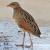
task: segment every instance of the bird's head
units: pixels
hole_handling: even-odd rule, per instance
[[[7,6],[14,8],[19,8],[20,6],[18,2],[13,2],[8,5]]]

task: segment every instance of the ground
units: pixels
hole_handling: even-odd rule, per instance
[[[21,45],[23,42],[23,36],[24,32],[20,29],[19,30],[18,26],[15,25],[17,24],[12,21],[6,20],[5,20],[1,22],[0,23],[0,50],[23,50],[23,48],[21,47],[16,47],[16,45]],[[50,27],[49,26],[47,27],[39,27],[41,32],[41,38],[36,37],[32,35],[31,36],[33,44],[33,50],[50,50]],[[24,46],[29,46],[30,46],[30,42],[31,44],[29,37],[29,33],[26,32],[26,34],[24,42]],[[31,50],[31,48],[26,48],[24,47],[24,50]],[[18,32],[18,30],[22,31],[23,32]]]

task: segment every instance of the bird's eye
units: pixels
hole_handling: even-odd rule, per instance
[[[16,4],[11,4],[14,5]]]

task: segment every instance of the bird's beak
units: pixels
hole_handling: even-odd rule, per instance
[[[10,5],[7,5],[8,8]]]
[[[8,4],[7,7],[10,7],[11,5],[12,4]]]

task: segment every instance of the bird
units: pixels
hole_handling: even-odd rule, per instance
[[[13,8],[13,18],[19,27],[20,28],[25,32],[25,31],[29,33],[30,34],[34,35],[40,38],[41,33],[39,28],[36,22],[35,21],[35,20],[32,15],[22,8],[20,4],[17,2],[12,2],[6,6]],[[24,36],[25,36],[25,35],[24,34]]]

